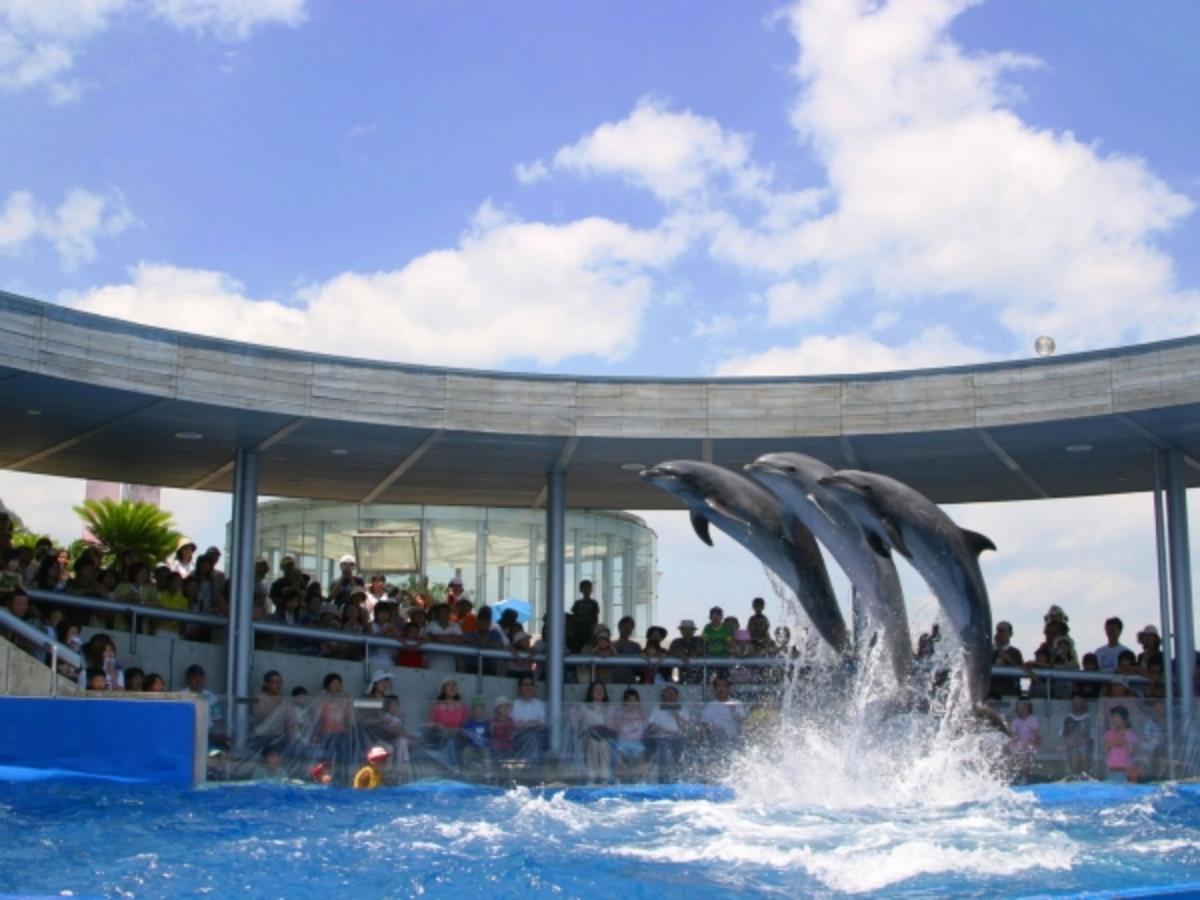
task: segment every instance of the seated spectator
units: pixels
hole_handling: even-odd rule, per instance
[[[736,741],[739,737],[741,725],[746,716],[746,712],[742,704],[732,698],[730,683],[727,678],[717,677],[713,683],[715,698],[705,705],[701,717],[701,727],[709,744],[718,748],[726,747]]]
[[[1103,737],[1107,775],[1110,781],[1138,782],[1138,774],[1135,763],[1138,741],[1136,733],[1132,730],[1129,713],[1124,705],[1115,705],[1109,711],[1108,727]]]
[[[1163,670],[1162,642],[1157,626],[1150,624],[1139,631],[1135,638],[1143,650],[1137,655],[1137,665],[1144,674],[1150,675],[1155,668],[1160,674]]]
[[[283,765],[283,756],[278,747],[267,745],[262,748],[259,755],[259,761],[254,770],[253,780],[265,782],[281,782],[289,780],[287,771]]]
[[[147,565],[139,561],[135,561],[127,568],[125,578],[117,584],[113,592],[113,600],[138,605],[158,605],[158,593],[151,579],[151,571]]]
[[[520,680],[527,676],[532,677],[533,670],[532,649],[532,638],[521,626],[517,612],[512,609],[507,609],[502,612],[499,624],[500,629],[505,636],[508,648],[513,660],[506,664],[506,676]]]
[[[613,742],[617,733],[612,729],[607,689],[604,682],[597,680],[589,684],[582,703],[571,706],[571,712],[574,726],[582,748],[585,775],[588,784],[606,784],[612,781]]]
[[[130,667],[124,671],[125,692],[144,692],[145,675],[142,669],[137,667]]]
[[[98,579],[98,568],[89,555],[82,555],[76,562],[73,568],[73,576],[65,587],[65,593],[78,596],[101,598],[105,596],[104,590]]]
[[[646,724],[646,716],[641,706],[639,693],[635,688],[629,687],[624,692],[621,705],[613,711],[613,728],[616,733],[615,753],[619,777],[625,780],[644,781],[646,769],[646,757],[644,739]]]
[[[1119,653],[1115,674],[1126,678],[1131,691],[1137,696],[1142,697],[1144,692],[1140,685],[1135,683],[1130,679],[1142,676],[1142,670],[1138,667],[1136,655],[1130,649]]]
[[[1094,743],[1093,735],[1094,727],[1092,715],[1087,706],[1087,698],[1081,692],[1076,692],[1071,699],[1071,711],[1064,717],[1060,732],[1068,772],[1074,777],[1089,777]]]
[[[97,633],[81,648],[85,669],[97,669],[105,673],[107,690],[124,690],[124,672],[117,658],[117,649],[115,643],[107,634]]]
[[[282,751],[287,746],[287,705],[283,694],[284,680],[280,672],[272,669],[264,674],[261,689],[251,710],[251,732],[250,743],[253,748],[273,747]]]
[[[110,690],[105,673],[102,669],[94,668],[86,668],[81,676],[81,685],[85,691],[106,691]]]
[[[1145,779],[1160,779],[1166,776],[1166,713],[1162,684],[1151,685],[1148,698],[1144,706],[1144,715],[1142,723],[1141,760],[1138,766],[1139,776]]]
[[[642,651],[641,645],[631,638],[636,625],[635,620],[630,616],[623,616],[618,623],[618,637],[613,643],[613,647],[617,656],[640,656]],[[632,666],[615,666],[611,671],[612,684],[627,684],[636,682],[638,671]]]
[[[535,696],[535,684],[533,676],[525,673],[518,681],[518,698],[512,706],[513,730],[513,749],[516,756],[529,766],[540,766],[544,752],[546,736],[546,710],[544,702]]]
[[[370,634],[385,638],[397,638],[401,635],[397,629],[396,616],[397,608],[395,604],[387,601],[376,605],[373,620],[369,622],[367,629]],[[394,651],[386,646],[373,646],[369,651],[368,661],[372,667],[385,667],[391,664]]]
[[[750,633],[748,629],[738,629],[734,634],[734,638],[731,649],[731,657],[736,660],[748,658],[753,655],[753,647]],[[729,669],[728,678],[732,684],[741,685],[757,682],[758,670],[747,666],[735,665]]]
[[[35,630],[44,634],[48,639],[57,640],[57,633],[47,631],[24,589],[19,586],[7,595],[3,605],[11,614]],[[5,638],[25,652],[44,663],[49,660],[49,653],[40,643],[17,632],[7,630],[0,622],[0,638]]]
[[[1115,672],[1121,652],[1132,652],[1119,641],[1123,630],[1123,621],[1118,617],[1110,617],[1105,621],[1104,626],[1107,640],[1105,644],[1094,651],[1099,663],[1100,671],[1110,673]]]
[[[159,673],[150,673],[145,676],[143,684],[143,692],[150,693],[160,693],[166,691],[166,685],[165,680]]]
[[[420,631],[416,622],[410,621],[404,625],[401,633],[400,640],[403,646],[394,653],[392,658],[396,665],[405,668],[424,668],[426,663],[424,654],[419,649],[423,642],[420,635]]]
[[[229,747],[229,742],[226,727],[226,721],[223,708],[217,695],[207,689],[206,673],[202,666],[192,663],[185,672],[185,682],[188,690],[206,703],[208,711],[208,740],[210,748]]]
[[[668,636],[668,631],[660,626],[651,626],[646,632],[646,646],[641,653],[647,662],[640,673],[639,682],[646,684],[665,684],[671,681],[671,668],[656,664],[661,660],[667,658],[668,654],[666,649],[662,645]]]
[[[171,570],[166,570],[163,581],[164,587],[158,594],[158,604],[165,609],[185,612],[189,610],[189,601],[183,591],[183,576]],[[173,635],[177,636],[183,631],[181,623],[175,621],[157,620],[154,625],[154,633],[162,635]]]
[[[697,635],[695,622],[690,619],[683,619],[679,626],[680,636],[672,641],[668,648],[668,652],[670,656],[688,660],[695,658],[703,658],[706,654],[706,646],[703,638]],[[681,683],[688,684],[703,684],[703,669],[699,666],[682,666],[678,671],[678,678]]]
[[[616,654],[609,629],[603,625],[598,625],[590,642],[584,645],[581,655],[587,656],[610,657]],[[600,665],[581,665],[576,667],[576,682],[598,681],[606,684],[612,683],[614,668]]]
[[[302,759],[309,759],[316,747],[313,712],[310,702],[309,692],[302,686],[296,686],[292,690],[285,720],[288,754],[291,758]]]
[[[715,606],[710,609],[709,622],[705,627],[701,635],[705,643],[706,655],[712,657],[723,657],[729,655],[735,629],[728,627],[721,607]]]
[[[1077,686],[1076,690],[1083,693],[1088,700],[1100,698],[1104,685],[1096,682],[1083,682]],[[1083,656],[1082,663],[1082,671],[1089,672],[1099,673],[1099,663],[1094,653],[1088,653]]]
[[[384,768],[390,757],[390,751],[384,746],[374,746],[366,753],[366,765],[359,769],[352,782],[352,788],[357,789],[373,790],[380,787],[384,782]]]
[[[462,752],[461,757],[463,767],[469,770],[482,770],[487,776],[491,775],[491,721],[488,715],[486,699],[478,695],[472,702],[470,716],[464,724],[461,733]]]
[[[451,769],[458,770],[461,765],[461,732],[470,714],[459,693],[456,679],[446,679],[441,684],[437,698],[431,710],[429,741]]]
[[[686,732],[692,727],[691,719],[679,701],[679,690],[671,684],[662,688],[658,705],[648,718],[644,741],[646,746],[648,762],[657,767],[659,781],[674,781],[679,774],[684,754]]]
[[[451,621],[458,625],[460,631],[464,638],[475,635],[478,623],[477,617],[473,612],[473,604],[466,596],[458,598],[452,612]]]
[[[1015,712],[1009,724],[1011,736],[1011,749],[1017,777],[1022,782],[1028,781],[1034,762],[1036,753],[1040,749],[1042,741],[1039,719],[1033,713],[1031,702],[1023,697],[1017,701]]]
[[[32,584],[34,588],[44,591],[64,591],[69,581],[68,571],[57,555],[51,554],[44,557],[40,562]]]
[[[443,603],[433,607],[433,619],[426,627],[426,637],[430,643],[448,645],[459,645],[463,643],[463,633],[458,623],[451,621],[451,606]],[[453,673],[458,669],[456,656],[431,652],[428,656],[428,668],[434,671]]]
[[[505,636],[498,626],[493,621],[493,612],[491,607],[485,605],[480,608],[476,615],[476,630],[469,638],[478,648],[486,650],[503,650],[506,646]],[[482,674],[487,675],[496,675],[501,674],[497,659],[485,658],[482,662]]]
[[[412,780],[412,772],[410,754],[410,743],[417,738],[407,730],[398,697],[389,695],[384,698],[380,715],[369,720],[366,730],[368,737],[376,743],[381,744],[390,749],[389,778],[393,783],[406,783]]]
[[[515,725],[512,715],[512,703],[506,697],[500,697],[495,700],[493,716],[491,721],[490,732],[491,749],[495,757],[499,760],[506,760],[511,758],[514,746]]]

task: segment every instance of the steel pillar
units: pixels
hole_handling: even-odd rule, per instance
[[[1175,646],[1174,662],[1182,724],[1185,737],[1184,747],[1190,750],[1194,700],[1195,649],[1189,538],[1187,515],[1186,484],[1183,472],[1183,452],[1177,449],[1166,450],[1166,498]]]
[[[1153,492],[1156,556],[1161,628],[1161,646],[1167,715],[1166,722],[1168,776],[1175,779],[1175,727],[1174,680],[1172,676],[1173,642],[1173,619],[1171,608],[1163,501],[1163,473],[1165,453],[1156,450],[1153,454]]]
[[[547,646],[546,671],[550,748],[553,754],[561,752],[563,745],[564,722],[563,691],[565,669],[565,477],[560,468],[547,474],[546,524],[547,572],[546,584]]]
[[[233,540],[231,548],[231,591],[229,615],[230,624],[227,652],[232,655],[233,686],[230,692],[232,700],[226,719],[231,725],[235,746],[240,749],[245,747],[250,731],[251,673],[254,646],[253,617],[255,590],[255,571],[256,522],[259,475],[258,451],[239,449],[235,457],[233,505]]]

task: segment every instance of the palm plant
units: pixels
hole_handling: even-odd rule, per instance
[[[118,501],[109,499],[86,501],[73,508],[107,558],[129,551],[145,564],[154,565],[167,559],[177,548],[181,535],[175,528],[171,514],[152,504],[138,501]]]

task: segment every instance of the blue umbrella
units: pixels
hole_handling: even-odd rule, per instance
[[[528,621],[532,614],[532,608],[530,603],[526,600],[514,598],[509,598],[492,605],[492,608],[494,616],[494,620],[498,620],[501,614],[506,610],[511,609],[516,611],[519,622],[523,623]]]

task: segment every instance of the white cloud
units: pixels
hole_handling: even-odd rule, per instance
[[[550,170],[542,159],[538,159],[530,163],[518,162],[514,168],[514,174],[519,183],[527,185],[536,183],[550,177]]]
[[[805,283],[795,280],[777,283],[769,288],[766,293],[770,320],[775,324],[822,319],[837,307],[842,295],[842,279],[836,274],[830,273],[811,283]]]
[[[643,231],[597,217],[557,225],[510,220],[486,203],[457,247],[426,253],[396,270],[373,273],[346,273],[305,289],[289,304],[247,297],[241,285],[222,273],[148,264],[135,267],[127,284],[100,287],[66,301],[79,308],[110,316],[261,343],[316,349],[362,347],[363,354],[397,360],[472,366],[492,365],[507,359],[531,359],[549,365],[578,353],[620,359],[634,346],[644,309],[652,294],[652,272],[682,251],[683,242],[667,231]]]
[[[888,345],[863,333],[807,336],[794,347],[775,347],[768,350],[727,359],[719,365],[715,374],[722,376],[800,375],[888,371],[947,366],[980,362],[988,356],[983,351],[963,343],[947,327],[937,326],[925,330],[911,340],[901,345]]]
[[[70,102],[79,98],[82,88],[79,80],[68,78],[81,48],[112,25],[120,16],[147,13],[176,29],[210,33],[227,40],[245,40],[258,27],[271,24],[298,25],[305,18],[305,0],[0,0],[0,91],[15,92],[42,86],[53,103]]]
[[[694,339],[725,338],[737,332],[742,324],[737,317],[727,313],[721,313],[702,320],[695,320],[690,335]]]
[[[0,253],[17,253],[36,240],[45,241],[54,247],[63,266],[68,270],[97,258],[97,240],[118,236],[137,221],[119,193],[113,190],[105,195],[77,188],[68,192],[63,201],[54,209],[48,208],[27,191],[16,191],[10,194],[0,211]]]

